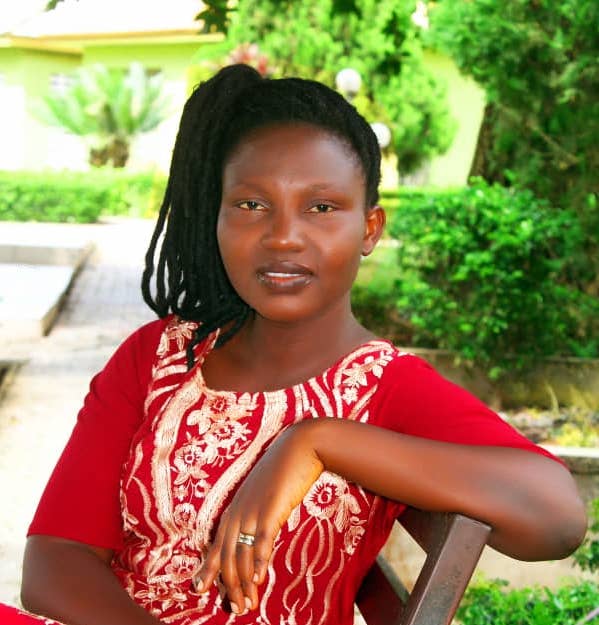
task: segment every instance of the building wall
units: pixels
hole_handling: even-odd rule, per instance
[[[80,64],[80,58],[74,55],[18,48],[0,48],[0,63],[2,114],[0,118],[0,135],[3,139],[0,143],[0,169],[42,169],[48,167],[57,168],[72,167],[80,161],[81,151],[80,142],[74,138],[57,129],[49,129],[34,116],[33,110],[43,95],[48,92],[52,74],[69,74]]]
[[[193,68],[204,58],[208,58],[222,47],[222,43],[203,42],[198,38],[198,42],[144,43],[115,43],[85,46],[82,55],[0,47],[0,91],[3,113],[0,119],[0,169],[87,168],[87,148],[82,140],[57,129],[44,127],[31,113],[31,107],[49,88],[51,75],[57,73],[69,74],[81,65],[100,63],[113,67],[125,68],[133,61],[142,62],[148,69],[163,71],[167,91],[171,99],[171,114],[157,129],[138,138],[133,144],[129,168],[138,170],[154,168],[164,172],[168,171],[172,149],[183,105],[195,76]],[[484,91],[472,80],[461,75],[450,58],[428,51],[424,61],[447,86],[449,109],[458,124],[454,142],[446,154],[435,158],[414,178],[418,183],[434,186],[457,186],[465,184],[472,160],[485,103]],[[397,186],[396,167],[390,162],[385,164],[383,182],[385,186]]]
[[[460,186],[466,184],[476,146],[478,133],[483,116],[485,104],[485,92],[474,80],[461,74],[456,66],[450,58],[427,50],[425,54],[425,63],[447,87],[448,107],[457,124],[456,132],[452,145],[446,153],[431,160],[426,173],[426,184],[439,187],[452,186]]]
[[[2,104],[2,115],[0,115],[0,154],[0,169],[18,169],[24,162],[24,145],[23,138],[25,119],[25,88],[21,80],[21,66],[20,51],[13,49],[2,48],[0,52],[0,100]]]

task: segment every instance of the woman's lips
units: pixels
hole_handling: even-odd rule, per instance
[[[299,291],[310,283],[313,278],[313,274],[307,267],[295,263],[283,262],[277,262],[260,267],[256,273],[259,282],[265,286],[271,291],[285,293]]]

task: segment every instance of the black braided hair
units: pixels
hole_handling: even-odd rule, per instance
[[[358,160],[364,172],[367,207],[377,203],[380,177],[380,149],[371,127],[351,104],[335,91],[318,82],[296,78],[266,79],[251,67],[241,64],[226,67],[195,89],[185,105],[174,148],[167,187],[146,257],[142,283],[143,300],[162,318],[171,312],[186,320],[202,322],[188,348],[188,367],[193,367],[193,347],[216,329],[231,324],[227,332],[218,336],[221,345],[239,330],[251,312],[249,307],[234,290],[226,274],[217,243],[216,228],[222,190],[222,172],[227,157],[245,136],[255,129],[279,123],[307,123],[327,130],[347,143]]]

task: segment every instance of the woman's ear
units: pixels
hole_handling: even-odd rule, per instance
[[[371,254],[383,232],[386,221],[386,215],[384,210],[380,205],[376,205],[369,208],[366,213],[365,230],[365,234],[362,245],[362,256],[367,256]]]

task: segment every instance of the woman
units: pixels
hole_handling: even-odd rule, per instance
[[[385,216],[378,204],[380,153],[372,129],[342,97],[321,84],[297,79],[267,80],[243,65],[226,68],[194,92],[185,107],[174,152],[168,186],[148,255],[143,281],[144,298],[160,318],[134,332],[94,380],[70,440],[50,480],[30,529],[24,564],[22,599],[26,609],[74,625],[225,624],[230,623],[350,625],[356,588],[386,539],[395,518],[409,505],[425,509],[458,511],[491,525],[491,546],[521,559],[551,559],[568,556],[582,540],[587,520],[571,476],[559,461],[515,432],[475,398],[440,377],[424,361],[400,351],[359,324],[351,312],[350,291],[362,256],[371,253],[383,231]]]

